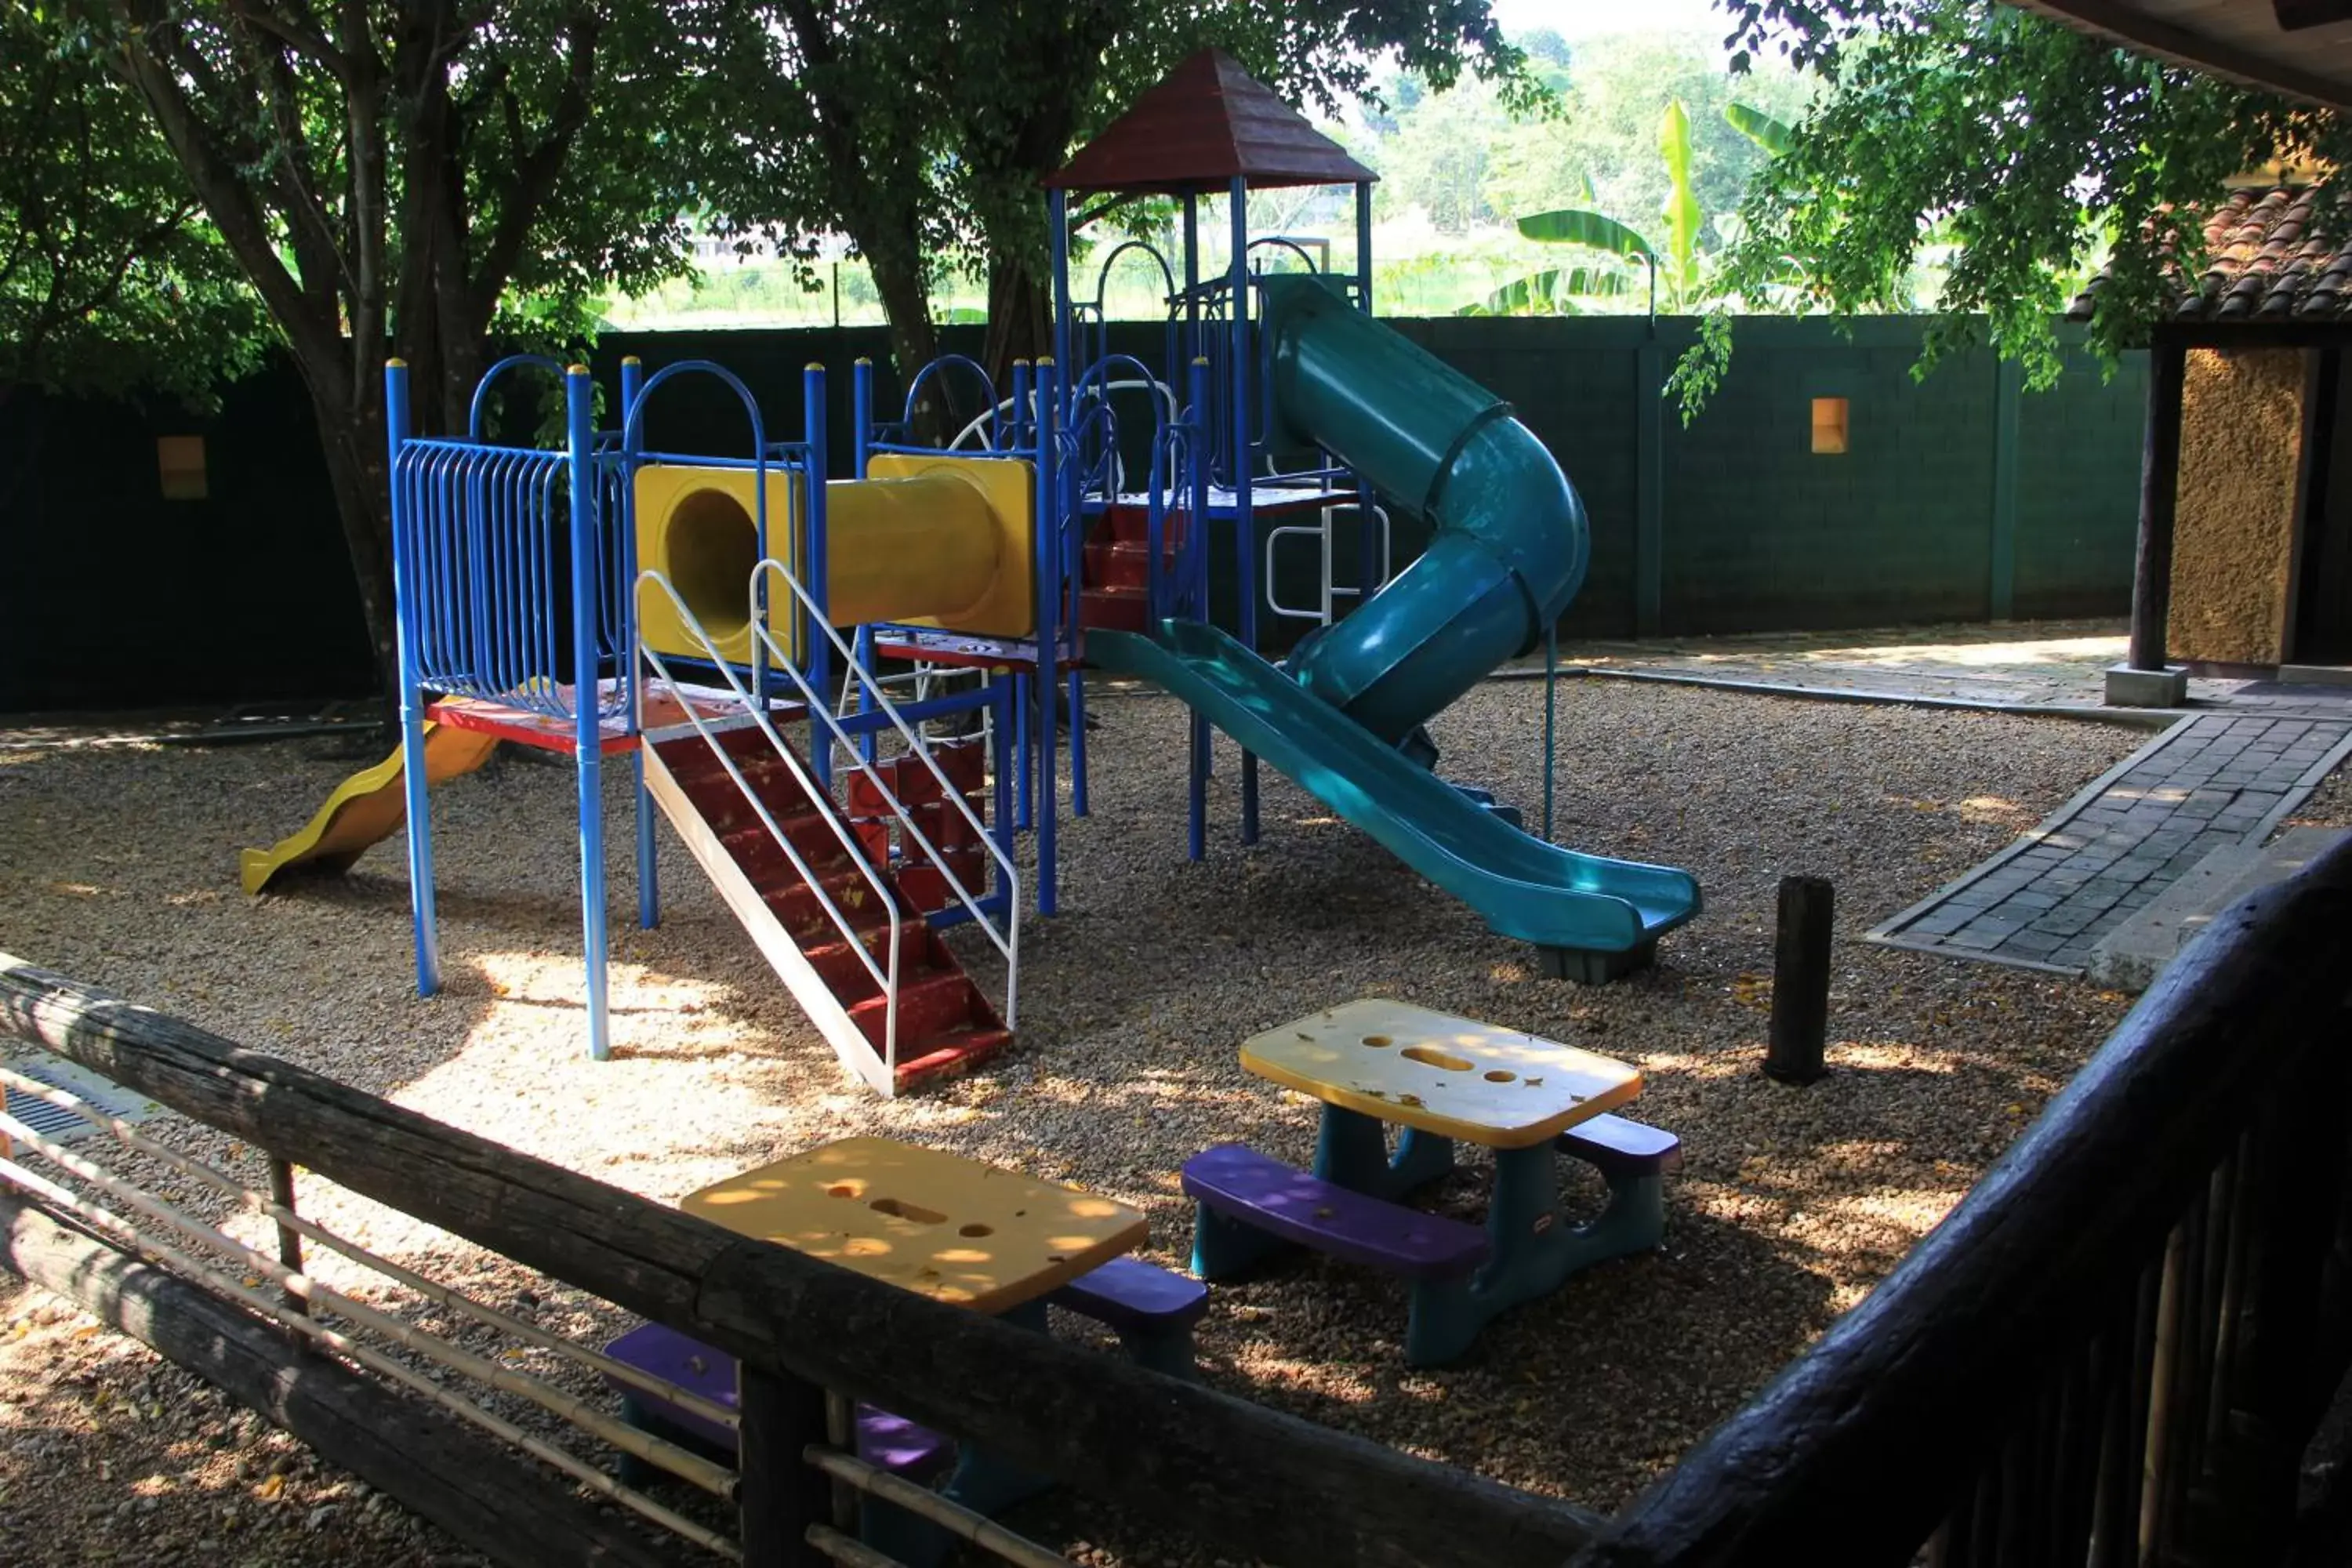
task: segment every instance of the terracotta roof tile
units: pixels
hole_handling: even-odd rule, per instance
[[[1171,193],[1225,191],[1237,174],[1253,188],[1369,182],[1378,177],[1221,50],[1210,48],[1191,55],[1045,183],[1068,190]]]
[[[2283,185],[2273,188],[2237,190],[2210,214],[2204,225],[2208,256],[2205,272],[2176,299],[2175,320],[2276,323],[2352,319],[2352,197],[2323,186]],[[2096,292],[2106,279],[2103,272],[2071,303],[2066,315],[2077,320],[2089,317]]]

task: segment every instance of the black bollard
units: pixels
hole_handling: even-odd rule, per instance
[[[1775,973],[1765,1074],[1778,1081],[1801,1085],[1811,1083],[1823,1076],[1834,892],[1829,879],[1792,875],[1780,882]]]

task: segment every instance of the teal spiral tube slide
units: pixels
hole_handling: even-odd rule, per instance
[[[1428,521],[1434,532],[1424,554],[1355,613],[1311,637],[1281,670],[1212,626],[1171,620],[1149,637],[1094,630],[1087,645],[1097,665],[1139,675],[1169,690],[1483,917],[1496,932],[1549,948],[1604,954],[1634,952],[1699,912],[1699,888],[1688,872],[1568,851],[1516,830],[1397,750],[1400,742],[1506,660],[1533,649],[1581,586],[1590,554],[1583,506],[1556,462],[1506,404],[1308,277],[1269,280],[1264,319],[1271,416],[1278,434],[1332,451],[1398,509]]]

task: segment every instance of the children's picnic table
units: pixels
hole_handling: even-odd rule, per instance
[[[1284,1025],[1247,1039],[1239,1058],[1248,1071],[1319,1099],[1323,1106],[1313,1177],[1322,1184],[1391,1201],[1451,1170],[1457,1139],[1494,1149],[1496,1174],[1486,1227],[1485,1264],[1470,1275],[1447,1273],[1424,1225],[1401,1245],[1430,1255],[1413,1266],[1428,1276],[1418,1285],[1406,1356],[1418,1365],[1454,1359],[1496,1312],[1553,1289],[1583,1267],[1655,1241],[1654,1221],[1643,1236],[1618,1205],[1591,1225],[1569,1224],[1559,1205],[1554,1144],[1563,1133],[1634,1100],[1643,1087],[1638,1069],[1625,1063],[1537,1037],[1394,1001],[1370,997]],[[1195,1247],[1204,1278],[1229,1271],[1265,1249],[1268,1238],[1249,1222],[1208,1214]],[[1351,1223],[1326,1202],[1297,1216],[1296,1229]],[[1281,1214],[1306,1192],[1294,1182],[1291,1191],[1268,1191],[1258,1206]],[[1385,1148],[1384,1122],[1403,1129],[1394,1157]],[[1271,1164],[1235,1145],[1235,1174],[1246,1156]],[[1452,1225],[1400,1210],[1404,1220]],[[1370,1213],[1360,1228],[1377,1229],[1382,1216]]]
[[[1041,1181],[955,1154],[872,1136],[831,1142],[709,1185],[682,1200],[682,1209],[748,1237],[777,1243],[894,1285],[1045,1331],[1047,1295],[1147,1240],[1147,1219],[1129,1205],[1072,1187]],[[966,1443],[942,1494],[982,1513],[992,1513],[1042,1489],[1043,1481]],[[952,1542],[936,1528],[895,1510],[869,1510],[866,1533],[870,1543],[905,1563],[935,1561]]]
[[[877,1137],[856,1137],[831,1142],[707,1186],[681,1201],[685,1211],[749,1237],[772,1241],[894,1285],[992,1315],[1013,1317],[1032,1305],[1042,1322],[1043,1298],[1066,1282],[1145,1243],[1149,1226],[1140,1212],[1113,1200],[953,1154]]]

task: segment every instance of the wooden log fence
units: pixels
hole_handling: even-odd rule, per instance
[[[79,1302],[117,1331],[139,1339],[312,1445],[320,1454],[501,1563],[561,1568],[590,1563],[620,1568],[662,1568],[670,1559],[583,1508],[566,1486],[431,1405],[405,1397],[331,1356],[304,1353],[272,1324],[167,1269],[141,1262],[25,1199],[0,1190],[0,1262],[20,1277]]]
[[[1559,1563],[1594,1538],[1598,1516],[908,1292],[722,1228],[466,1132],[0,953],[0,1032],[22,1037],[269,1154],[730,1352],[753,1378],[772,1377],[876,1405],[937,1429],[982,1440],[1003,1458],[1146,1521],[1263,1561],[1337,1567]],[[753,1419],[746,1409],[741,1459],[749,1512],[801,1486],[807,1421]]]

